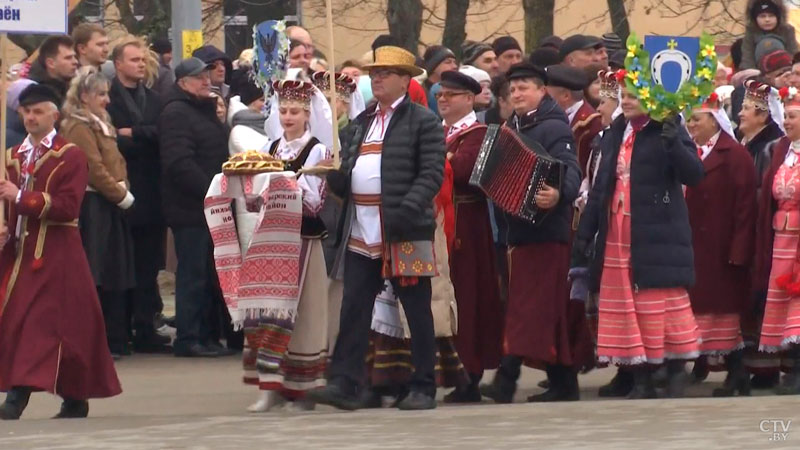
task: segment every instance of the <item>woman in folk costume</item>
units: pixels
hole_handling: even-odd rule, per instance
[[[597,171],[600,165],[603,140],[611,137],[609,132],[612,122],[623,113],[620,104],[621,92],[619,82],[625,75],[624,71],[600,70],[597,77],[600,82],[600,89],[598,95],[600,99],[597,109],[601,116],[601,121],[604,128],[593,140],[587,165],[584,169],[584,178],[580,187],[580,194],[574,203],[577,210],[576,216],[578,220],[586,207],[589,195],[597,177]],[[586,302],[586,312],[591,330],[596,344],[597,338],[598,316],[598,301],[596,293],[590,293],[589,286],[590,260],[584,255],[577,251],[577,245],[573,249],[570,273],[571,289],[570,296],[571,300],[577,300]],[[599,388],[599,397],[626,397],[633,387],[633,373],[620,366],[611,382]],[[602,260],[595,263],[602,264]]]
[[[772,161],[773,147],[784,135],[783,127],[784,119],[783,107],[778,96],[778,91],[767,84],[752,80],[747,80],[744,85],[745,89],[741,112],[739,114],[740,122],[739,131],[744,135],[742,143],[754,159],[756,176],[757,196],[761,199],[761,194],[768,195],[772,186],[762,184]],[[748,345],[745,351],[745,366],[752,375],[751,384],[752,389],[771,389],[778,385],[782,361],[780,355],[759,352],[756,345],[760,337],[766,294],[766,281],[759,287],[758,283],[753,287],[762,291],[754,293],[758,301],[751,316],[743,317],[742,328],[744,340]],[[765,246],[765,251],[769,254],[770,245]],[[762,258],[763,253],[755,257]]]
[[[743,363],[744,343],[741,331],[741,316],[748,316],[752,309],[750,282],[750,269],[754,246],[756,211],[756,185],[752,159],[746,149],[735,140],[732,126],[716,93],[712,93],[702,106],[694,110],[686,125],[698,148],[698,154],[703,161],[706,176],[699,184],[685,190],[694,247],[696,283],[689,291],[692,306],[702,339],[700,346],[701,355],[709,357],[724,356],[727,375],[724,386],[713,391],[715,397],[732,396],[737,392],[741,395],[750,395],[750,379]]]
[[[754,160],[757,171],[757,185],[761,186],[762,177],[770,161],[764,159],[764,149],[768,144],[784,135],[782,106],[777,94],[777,90],[767,84],[748,79],[745,83],[745,95],[739,115],[739,124],[738,131],[742,137],[741,144],[745,146]]]
[[[576,245],[584,254],[596,237],[595,257],[604,263],[592,265],[592,288],[599,291],[598,355],[600,362],[631,366],[634,372],[634,387],[627,398],[656,398],[651,372],[652,366],[667,363],[669,375],[668,394],[673,397],[681,396],[685,385],[684,362],[699,355],[699,332],[691,308],[686,288],[694,283],[694,268],[689,220],[682,185],[695,185],[703,178],[703,168],[694,145],[684,128],[675,117],[658,122],[649,118],[635,95],[624,90],[621,101],[623,116],[614,121],[602,146],[603,158],[579,227]]]
[[[335,73],[335,83],[337,119],[337,123],[340,130],[347,126],[351,120],[358,116],[366,107],[362,94],[358,89],[358,85],[355,80],[343,73]],[[311,79],[312,83],[325,95],[329,102],[330,82],[329,72],[323,71],[313,72]]]
[[[81,148],[89,160],[89,184],[81,206],[80,229],[82,240],[97,288],[104,315],[110,352],[116,358],[128,353],[128,317],[126,311],[126,291],[134,287],[133,243],[125,211],[133,205],[134,197],[128,189],[126,162],[117,146],[116,133],[106,109],[110,84],[109,80],[94,68],[86,67],[73,79],[63,108],[64,118],[60,131],[66,139]]]
[[[326,233],[325,227],[318,215],[325,197],[325,181],[317,175],[304,175],[298,176],[298,183],[303,195],[303,203],[300,293],[296,318],[286,353],[281,355],[270,354],[269,342],[259,342],[263,328],[258,320],[245,322],[245,332],[249,348],[245,352],[245,369],[257,367],[258,379],[251,377],[245,381],[257,382],[262,392],[257,402],[248,409],[253,412],[263,412],[286,400],[301,400],[307,391],[324,385],[326,364],[328,356],[328,310],[327,275],[321,242]],[[311,132],[311,117],[316,116],[314,123],[325,122],[327,104],[310,82],[283,80],[274,82],[272,86],[278,98],[278,113],[282,136],[270,145],[269,152],[272,156],[285,162],[287,170],[297,172],[301,169],[316,166],[330,158],[330,151]],[[295,405],[301,408],[313,408],[313,404],[295,401]]]
[[[800,202],[800,97],[796,88],[786,88],[781,91],[785,107],[785,120],[786,136],[780,139],[773,147],[771,163],[764,177],[759,199],[759,213],[757,227],[755,286],[756,292],[767,293],[758,351],[773,353],[779,353],[793,359],[791,374],[777,390],[778,394],[800,395],[800,282]]]

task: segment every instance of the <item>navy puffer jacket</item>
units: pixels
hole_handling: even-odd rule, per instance
[[[632,281],[637,289],[684,287],[692,286],[695,280],[692,236],[682,185],[692,186],[700,182],[704,175],[704,169],[695,145],[683,127],[671,145],[666,145],[661,137],[662,123],[651,120],[636,136],[631,162],[631,249]],[[597,177],[580,223],[576,243],[581,251],[585,251],[597,232],[597,240],[590,270],[593,292],[599,291],[609,223],[609,203],[615,190],[617,160],[627,122],[621,115],[606,133],[612,134],[602,142],[602,158]]]

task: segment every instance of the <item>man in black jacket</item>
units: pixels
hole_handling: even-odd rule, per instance
[[[216,101],[210,97],[211,87],[209,72],[211,66],[196,58],[190,58],[180,63],[175,69],[176,83],[172,91],[163,101],[164,106],[158,122],[158,129],[163,188],[162,192],[165,217],[174,234],[178,266],[176,276],[176,315],[177,337],[174,346],[176,356],[217,356],[223,351],[210,337],[209,313],[219,289],[217,283],[212,254],[213,246],[204,215],[204,199],[212,180],[228,157],[227,145],[229,130],[216,116]]]
[[[345,200],[343,219],[339,232],[340,248],[334,273],[335,278],[344,264],[344,291],[340,319],[341,327],[334,350],[327,387],[309,394],[312,400],[345,409],[358,408],[357,396],[363,383],[365,357],[374,302],[386,279],[390,279],[405,311],[411,334],[412,359],[415,370],[410,382],[409,393],[397,406],[401,409],[435,409],[435,339],[431,309],[431,278],[434,274],[433,241],[435,226],[433,199],[440,189],[443,177],[445,152],[443,128],[438,118],[429,110],[410,101],[406,93],[411,77],[421,73],[412,54],[398,47],[386,46],[376,49],[376,62],[368,67],[377,104],[358,116],[343,134],[342,163],[340,169],[328,175],[329,190]]]
[[[29,75],[29,79],[48,86],[55,90],[59,97],[59,108],[61,108],[67,92],[71,79],[75,76],[78,66],[73,40],[68,36],[51,36],[44,41],[39,50],[39,55],[37,59],[32,65]]]
[[[127,39],[116,46],[112,54],[116,75],[109,93],[111,102],[107,108],[114,126],[118,129],[117,144],[126,160],[130,189],[138,201],[128,216],[134,243],[134,262],[136,273],[136,286],[131,293],[134,332],[134,349],[138,352],[152,352],[162,350],[164,341],[155,333],[154,324],[155,317],[163,308],[157,281],[158,272],[164,265],[166,241],[166,227],[161,204],[161,180],[157,123],[161,108],[159,96],[142,83],[146,75],[145,67],[145,47],[139,39]]]
[[[523,360],[546,369],[550,388],[546,393],[530,397],[528,401],[548,401],[577,400],[579,396],[576,370],[571,353],[567,310],[569,289],[567,283],[570,255],[570,230],[572,215],[572,203],[577,196],[580,182],[580,170],[576,161],[573,136],[566,114],[548,94],[545,86],[547,78],[545,70],[528,62],[513,65],[507,75],[510,81],[511,100],[515,111],[508,124],[530,140],[539,144],[551,157],[560,161],[565,168],[560,188],[546,185],[536,196],[537,205],[552,212],[536,226],[518,217],[504,214],[508,224],[509,288],[505,335],[504,356],[492,384],[482,386],[482,394],[500,403],[510,403],[513,399]]]

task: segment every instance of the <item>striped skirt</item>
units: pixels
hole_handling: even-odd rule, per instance
[[[740,315],[736,313],[728,314],[696,314],[695,318],[700,331],[701,340],[700,347],[700,352],[702,355],[713,356],[725,355],[737,350],[743,349],[745,345],[742,336],[740,322]]]
[[[328,355],[329,298],[327,273],[322,248],[321,241],[316,239],[304,239],[301,256],[301,291],[295,323],[288,342],[288,350],[282,355],[273,355],[264,341],[270,330],[257,320],[245,320],[245,348],[243,353],[244,379],[245,384],[258,385],[260,390],[279,390],[289,399],[300,398],[307,391],[325,385],[325,377]],[[279,368],[277,372],[269,369],[271,359],[279,358]],[[329,314],[338,314],[337,310]]]
[[[598,342],[598,361],[616,364],[631,365],[647,363],[660,365],[665,359],[693,359],[699,355],[700,334],[691,308],[688,294],[685,288],[671,288],[651,289],[635,292],[632,284],[630,216],[624,213],[624,207],[609,216],[610,227],[607,239],[599,299]]]
[[[766,352],[777,352],[785,349],[791,344],[800,344],[800,297],[792,297],[784,290],[777,286],[776,279],[781,276],[793,272],[796,260],[798,244],[800,240],[800,232],[784,230],[775,232],[773,248],[772,266],[769,281],[768,291],[758,350]]]
[[[366,360],[366,365],[369,385],[377,388],[406,386],[410,381],[414,371],[410,347],[410,339],[399,338],[390,336],[374,331],[370,331],[370,345]],[[454,344],[453,337],[437,337],[436,342],[436,359],[435,372],[437,387],[461,387],[469,383],[469,376],[461,361]]]

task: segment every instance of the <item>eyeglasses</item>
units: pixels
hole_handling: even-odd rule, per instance
[[[470,92],[462,91],[445,91],[447,92],[439,91],[441,92],[437,92],[434,96],[436,100],[439,100],[443,98],[446,100],[449,100],[454,97],[467,94]]]
[[[395,70],[389,69],[374,69],[369,72],[371,78],[385,78],[391,75],[401,75],[401,73]]]

